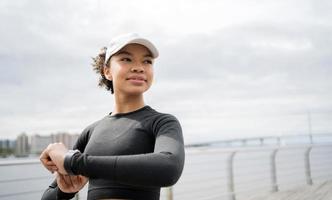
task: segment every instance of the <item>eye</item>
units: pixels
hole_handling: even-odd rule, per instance
[[[126,62],[131,62],[132,60],[130,58],[126,57],[122,58],[119,60]]]
[[[144,64],[148,64],[152,65],[153,63],[153,61],[151,60],[144,60],[143,64],[144,62]]]

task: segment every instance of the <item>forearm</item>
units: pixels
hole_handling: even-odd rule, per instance
[[[135,155],[109,156],[91,156],[83,154],[76,154],[71,161],[72,171],[77,174],[81,174],[93,178],[100,178],[112,180],[120,183],[133,185],[150,186],[156,186],[163,187],[175,184],[182,172],[184,163],[184,152],[180,151],[175,154],[168,152],[152,153]]]

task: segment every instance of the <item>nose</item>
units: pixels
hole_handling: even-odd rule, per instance
[[[141,66],[135,66],[137,67],[132,67],[131,70],[131,72],[138,73],[143,73],[144,72],[144,68]]]

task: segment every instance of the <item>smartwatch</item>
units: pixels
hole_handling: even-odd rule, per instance
[[[73,150],[69,150],[65,155],[64,162],[64,167],[65,169],[69,176],[70,175],[76,175],[72,170],[72,159],[75,154],[80,153],[82,153],[77,149]]]

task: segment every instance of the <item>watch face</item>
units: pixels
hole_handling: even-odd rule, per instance
[[[69,150],[68,153],[73,153],[73,154],[77,152],[81,152],[77,149],[73,150]]]

